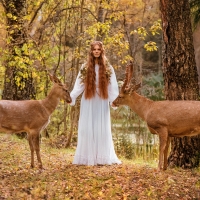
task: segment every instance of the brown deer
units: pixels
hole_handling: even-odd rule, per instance
[[[34,150],[36,153],[38,162],[40,168],[43,168],[40,153],[40,146],[39,141],[40,133],[48,124],[50,120],[50,116],[56,108],[61,98],[67,102],[67,103],[71,103],[71,98],[68,90],[66,85],[62,84],[60,80],[54,75],[53,76],[49,74],[51,80],[54,84],[51,90],[45,99],[41,100],[21,100],[17,101],[11,100],[0,100],[0,132],[11,133],[27,132],[29,144],[31,152],[31,167],[34,167]]]
[[[196,135],[200,133],[200,101],[170,101],[166,100],[160,101],[153,101],[143,96],[139,95],[136,91],[140,86],[140,84],[134,84],[130,85],[133,69],[133,64],[131,63],[127,65],[126,72],[126,77],[123,85],[121,88],[119,96],[114,100],[113,104],[114,106],[127,105],[136,113],[146,122],[149,129],[152,134],[157,134],[159,137],[159,157],[158,170],[167,170],[167,162],[168,150],[170,142],[170,137],[175,137],[192,136]]]

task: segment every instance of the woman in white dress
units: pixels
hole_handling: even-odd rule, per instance
[[[71,93],[72,103],[69,105],[74,105],[76,99],[79,95],[83,93],[81,100],[80,114],[79,118],[78,129],[78,142],[73,163],[73,164],[84,165],[110,165],[115,163],[120,165],[121,161],[117,157],[115,152],[113,143],[111,130],[110,111],[109,102],[112,107],[112,103],[119,94],[118,86],[114,70],[112,66],[108,62],[105,56],[102,42],[98,41],[92,42],[87,62],[83,64],[76,79],[75,85]]]

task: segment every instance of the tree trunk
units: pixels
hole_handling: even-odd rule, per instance
[[[200,23],[199,23],[193,33],[193,41],[195,52],[195,58],[198,74],[199,75],[198,78],[199,78],[198,81],[199,87],[200,85],[200,36],[199,38],[200,34]]]
[[[26,16],[26,0],[7,0],[3,3],[7,18],[7,37],[10,42],[7,45],[8,50],[9,54],[5,62],[6,67],[4,84],[4,88],[2,98],[5,99],[17,100],[28,99],[35,99],[35,89],[33,84],[32,71],[30,68],[30,59],[28,53],[28,43],[27,34],[26,29],[27,31],[26,23],[23,16]]]
[[[27,29],[24,17],[26,14],[26,0],[1,0],[7,17],[7,39],[9,42],[7,43],[8,53],[7,58],[5,62],[5,68],[6,66],[5,74],[4,87],[2,97],[2,99],[14,100],[35,99],[35,89],[33,83],[32,72],[30,68],[30,59],[28,53],[28,48]],[[24,138],[27,134],[24,132],[16,134],[21,138]]]
[[[98,10],[97,18],[97,22],[104,23],[105,21],[105,19],[107,12],[103,7],[102,4],[104,3],[101,1],[98,3],[100,4]],[[103,32],[101,28],[99,29],[101,30],[99,30],[97,35],[96,38],[97,41],[102,41],[104,37],[105,34]],[[109,4],[109,1],[108,2]]]
[[[199,89],[198,84],[198,79],[197,68],[195,64],[195,58],[193,45],[192,38],[192,31],[190,17],[190,12],[189,1],[183,0],[160,0],[162,20],[163,30],[163,57],[162,64],[164,77],[165,91],[165,95],[166,99],[171,100],[198,100]],[[171,152],[169,158],[168,157],[169,166],[173,167],[176,166],[186,168],[192,168],[198,166],[199,162],[200,148],[199,150],[200,140],[200,136],[194,137],[172,138]]]

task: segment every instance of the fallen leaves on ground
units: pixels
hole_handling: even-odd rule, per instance
[[[47,146],[45,143],[41,145],[41,155],[45,169],[41,170],[36,166],[33,170],[30,167],[30,152],[27,140],[19,140],[12,136],[0,135],[1,144],[0,147],[0,200],[6,199],[13,200],[38,200],[42,199],[57,200],[79,199],[84,200],[92,199],[97,200],[134,200],[139,199],[143,200],[147,199],[172,200],[179,200],[200,199],[200,172],[197,170],[169,169],[164,172],[158,172],[156,168],[146,165],[142,165],[126,162],[120,165],[86,166],[71,165],[74,155],[74,151],[54,149]]]

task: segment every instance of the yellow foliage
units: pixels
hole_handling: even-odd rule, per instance
[[[35,78],[38,76],[36,72],[34,70],[32,73],[32,77]]]
[[[157,47],[155,42],[149,41],[151,42],[147,42],[144,46],[144,48],[148,51],[157,51],[158,47]]]
[[[162,30],[161,24],[161,20],[158,20],[157,22],[156,20],[150,28],[150,31],[153,35],[158,34],[160,33],[158,31]]]
[[[5,15],[9,18],[12,18],[12,14],[11,13],[7,13],[7,15]]]

